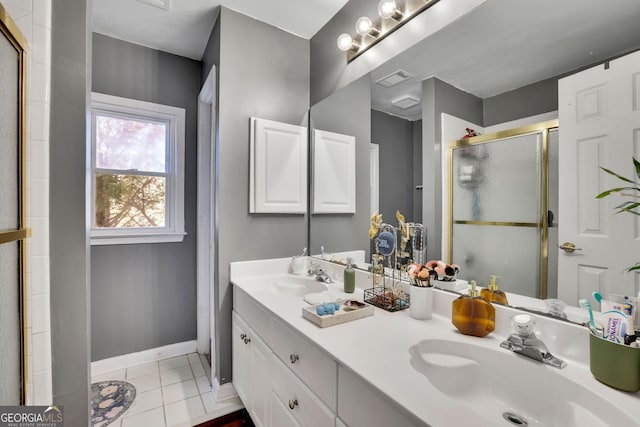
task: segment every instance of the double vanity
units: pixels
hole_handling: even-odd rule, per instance
[[[432,320],[422,321],[411,318],[408,310],[392,313],[376,308],[373,316],[321,329],[302,317],[302,309],[309,306],[303,299],[304,294],[327,291],[337,298],[362,300],[363,289],[371,287],[371,276],[365,271],[356,271],[356,290],[354,294],[342,293],[342,266],[327,262],[314,260],[335,282],[326,284],[310,276],[289,274],[289,258],[232,263],[230,272],[233,285],[233,383],[256,425],[261,427],[314,426],[358,427],[393,426],[586,426],[640,426],[640,393],[625,393],[598,382],[589,372],[589,340],[587,328],[551,318],[537,317],[535,332],[554,355],[568,363],[564,369],[558,369],[499,347],[511,333],[510,317],[522,313],[510,307],[496,306],[496,329],[484,339],[461,335],[451,323],[451,304],[458,294],[434,289]]]

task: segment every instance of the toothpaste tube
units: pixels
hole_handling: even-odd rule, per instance
[[[624,344],[626,335],[634,335],[634,328],[632,316],[633,314],[633,305],[628,303],[617,303],[607,300],[602,300],[601,303],[602,315],[605,325],[604,338],[610,341],[622,344]]]
[[[633,323],[635,331],[640,332],[640,296],[636,297],[611,294],[609,297],[610,300],[616,303],[626,303],[632,305],[632,315]]]

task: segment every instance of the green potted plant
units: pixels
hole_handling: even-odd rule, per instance
[[[637,209],[640,205],[640,186],[632,180],[622,176],[606,168],[601,167],[602,170],[626,183],[633,184],[630,186],[619,187],[610,189],[601,193],[596,196],[597,199],[601,199],[615,193],[632,199],[623,203],[615,207],[617,211],[614,213],[628,212],[636,215],[640,215],[640,213]],[[640,178],[640,162],[634,158],[632,158],[636,174],[639,180]],[[628,272],[640,270],[640,261],[633,266],[627,269]]]

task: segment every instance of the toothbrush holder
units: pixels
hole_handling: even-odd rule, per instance
[[[609,341],[589,333],[590,337],[590,369],[595,378],[601,382],[609,386],[623,391],[634,392],[640,391],[640,348],[632,347]]]
[[[307,261],[306,257],[302,256],[293,256],[291,260],[291,273],[295,275],[302,275],[307,273],[307,269],[306,267]]]

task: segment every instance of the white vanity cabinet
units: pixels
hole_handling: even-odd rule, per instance
[[[333,357],[301,333],[270,312],[243,291],[234,286],[233,339],[233,384],[256,425],[263,427],[363,427],[391,426],[398,427],[424,425],[419,422],[413,423],[401,409],[391,402],[381,393],[349,369],[339,365]]]
[[[263,427],[335,427],[335,420],[337,364],[332,358],[258,306],[256,302],[242,292],[235,291],[234,296],[234,309],[232,320],[233,384],[256,425]],[[318,391],[322,394],[322,398],[317,395]],[[325,403],[326,399],[331,407]]]

